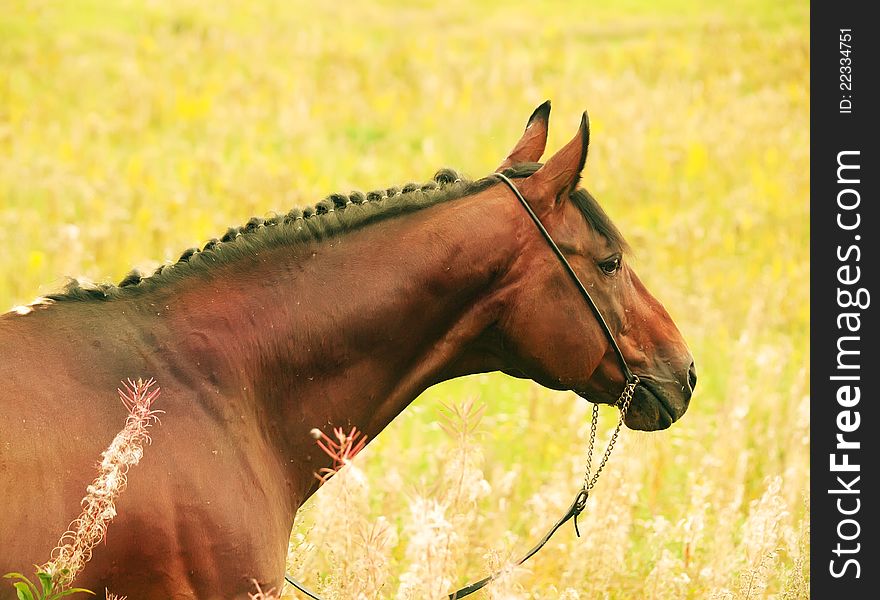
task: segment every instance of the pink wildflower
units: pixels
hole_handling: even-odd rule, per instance
[[[104,539],[108,524],[116,516],[115,501],[126,486],[128,469],[139,462],[143,455],[143,446],[151,441],[148,429],[163,411],[153,410],[151,406],[160,393],[160,388],[150,389],[156,384],[152,378],[146,381],[139,379],[135,382],[129,379],[118,391],[120,398],[129,412],[124,428],[117,434],[107,449],[103,452],[97,478],[87,488],[87,494],[81,503],[83,509],[79,517],[71,523],[52,553],[52,559],[41,569],[51,575],[56,583],[62,587],[69,586],[91,558],[93,548]]]
[[[337,440],[332,439],[319,429],[312,429],[311,434],[316,440],[317,445],[321,448],[323,452],[333,459],[333,466],[329,468],[322,468],[315,475],[322,484],[335,474],[344,466],[350,462],[365,446],[367,441],[367,436],[353,427],[347,435],[341,427],[332,429]]]
[[[249,593],[248,596],[250,600],[277,600],[281,597],[276,593],[275,588],[273,588],[264,592],[257,581],[253,579],[253,583],[256,588],[256,593]]]

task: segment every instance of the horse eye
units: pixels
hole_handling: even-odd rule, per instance
[[[621,261],[620,257],[614,257],[614,258],[598,263],[603,272],[608,275],[612,275],[619,270],[621,265]]]

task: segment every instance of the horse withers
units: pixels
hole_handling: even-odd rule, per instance
[[[319,486],[315,475],[330,459],[316,450],[310,431],[356,427],[372,439],[423,390],[441,381],[473,373],[501,371],[602,403],[615,403],[625,382],[609,341],[525,211],[496,176],[469,181],[444,168],[429,183],[366,193],[334,194],[312,207],[265,220],[254,219],[147,277],[133,273],[117,286],[82,287],[77,282],[31,306],[0,317],[0,574],[43,563],[76,513],[98,456],[120,428],[127,414],[112,392],[125,377],[154,377],[162,387],[163,421],[117,504],[118,514],[76,584],[96,591],[106,588],[133,598],[246,598],[254,579],[265,588],[281,586],[294,513]],[[521,139],[498,168],[516,184],[589,291],[631,368],[641,381],[626,417],[626,426],[643,430],[665,429],[685,413],[696,379],[692,356],[669,314],[645,288],[627,261],[627,242],[593,197],[578,185],[588,152],[589,128],[585,117],[575,137],[541,166],[549,120],[549,101],[534,112]],[[0,598],[12,597],[12,588],[0,587]]]

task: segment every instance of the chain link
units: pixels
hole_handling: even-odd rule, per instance
[[[598,424],[599,404],[593,404],[591,423],[590,438],[587,455],[587,461],[585,471],[583,489],[587,493],[592,490],[605,466],[614,447],[624,422],[625,417],[632,400],[635,389],[639,382],[638,376],[634,376],[633,380],[626,384],[616,404],[620,412],[619,420],[613,432],[595,473],[591,477],[593,455]]]

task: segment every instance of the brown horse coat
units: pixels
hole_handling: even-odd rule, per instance
[[[155,377],[163,391],[157,406],[167,412],[117,504],[118,514],[76,585],[98,591],[104,588],[141,600],[164,598],[245,598],[254,578],[266,588],[281,585],[289,535],[296,510],[318,487],[314,472],[328,464],[309,435],[310,429],[356,426],[372,439],[423,390],[437,382],[470,373],[500,370],[606,402],[615,400],[623,383],[600,330],[510,191],[491,180],[458,183],[441,177],[432,190],[327,199],[314,212],[251,226],[163,273],[120,289],[73,290],[51,302],[0,317],[0,574],[45,563],[60,534],[76,515],[100,454],[123,424],[126,412],[113,391],[127,377]],[[575,191],[588,149],[586,120],[575,138],[542,167],[510,172],[590,288],[635,372],[647,383],[636,397],[626,424],[641,429],[665,428],[685,411],[693,384],[692,358],[670,318],[623,260],[623,241],[593,200]],[[548,104],[536,110],[522,139],[502,167],[537,161],[545,148]],[[0,598],[12,597],[10,587],[0,587]]]

